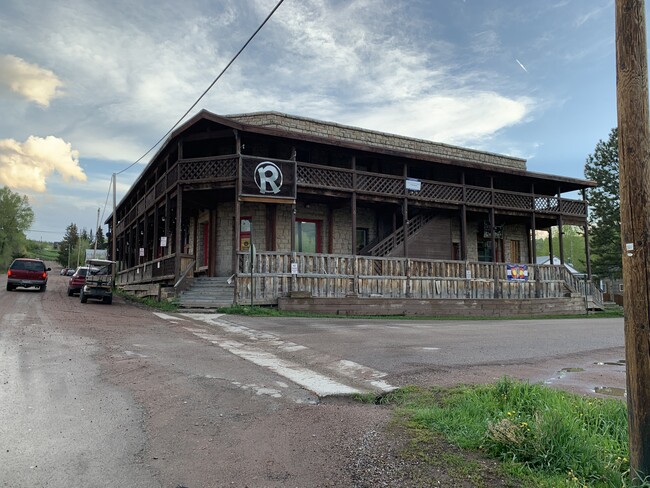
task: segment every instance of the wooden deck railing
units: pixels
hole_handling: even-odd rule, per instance
[[[250,303],[252,289],[254,304],[276,304],[278,298],[288,296],[293,292],[305,292],[315,297],[344,297],[348,296],[434,299],[438,298],[459,299],[503,298],[514,299],[543,298],[560,298],[573,291],[580,292],[577,282],[564,266],[528,266],[528,279],[524,281],[511,281],[507,279],[507,264],[461,261],[420,260],[414,259],[322,254],[262,252],[256,254],[251,283],[250,254],[239,252],[238,257],[238,269],[236,275],[236,302],[241,303]],[[291,274],[291,263],[295,263],[297,273]]]
[[[560,214],[586,218],[586,202],[552,196],[543,196],[467,185],[463,193],[463,185],[426,180],[422,180],[420,192],[406,191],[405,177],[360,171],[356,171],[356,188],[354,184],[354,170],[297,162],[297,188],[317,188],[349,193],[353,191],[360,195],[377,196],[384,198],[400,199],[406,196],[410,199],[421,203],[464,204],[470,206],[487,208],[493,205],[498,210],[529,212],[535,211],[540,214]],[[226,155],[217,157],[178,160],[138,199],[131,202],[131,210],[121,217],[117,229],[119,235],[132,223],[177,183],[215,183],[237,179],[238,155]]]
[[[175,253],[170,255],[147,262],[119,271],[116,275],[116,285],[121,285],[145,283],[151,283],[159,281],[167,281],[175,278]]]

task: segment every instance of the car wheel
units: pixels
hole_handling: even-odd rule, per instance
[[[67,291],[67,295],[70,297],[74,295],[74,293],[72,289],[68,289]]]
[[[80,292],[80,299],[81,303],[87,303],[87,298],[84,293],[82,289]]]
[[[6,288],[7,291],[11,291],[13,290],[13,286],[7,283]]]
[[[39,287],[39,291],[44,292],[46,289],[46,285],[42,285]]]
[[[103,302],[106,304],[112,304],[112,296],[108,296],[103,298]]]

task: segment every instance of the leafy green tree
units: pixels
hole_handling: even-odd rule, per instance
[[[585,177],[598,183],[598,187],[588,190],[588,198],[590,207],[589,224],[592,255],[592,269],[594,273],[603,277],[617,278],[621,276],[622,270],[622,255],[620,229],[619,165],[618,150],[618,131],[615,127],[610,133],[607,141],[601,140],[597,143],[593,154],[588,155],[585,167]]]
[[[0,266],[4,268],[8,266],[13,258],[25,254],[27,241],[25,234],[32,224],[34,219],[34,214],[29,204],[27,196],[18,194],[5,187],[0,189]]]

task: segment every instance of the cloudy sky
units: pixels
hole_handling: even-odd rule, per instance
[[[224,76],[190,115],[203,108],[221,114],[271,110],[526,158],[529,170],[582,178],[585,158],[616,124],[614,0],[287,0]],[[69,0],[63,3],[46,0],[2,0],[0,34],[0,184],[27,195],[37,217],[28,237],[50,241],[60,239],[69,223],[90,229],[96,226],[98,208],[104,218],[111,212],[110,176],[132,164],[156,143],[203,92],[273,8],[278,0],[111,0]],[[149,158],[118,177],[117,192],[119,201]]]

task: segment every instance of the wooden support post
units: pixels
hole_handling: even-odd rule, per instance
[[[553,238],[552,232],[552,228],[551,226],[548,230],[549,238],[548,236],[549,242],[549,264],[552,265],[554,264],[553,242],[552,238]]]
[[[467,252],[467,204],[466,206],[467,199],[466,190],[465,173],[463,172],[461,173],[462,195],[462,199],[463,203],[461,207],[461,246],[460,244],[461,257],[460,255],[461,260],[466,261],[468,253]]]
[[[645,17],[645,2],[641,0],[616,0],[616,51],[618,120],[621,229],[625,314],[625,334],[630,468],[634,486],[641,484],[641,480],[650,474],[650,302],[648,277],[650,273],[650,190],[648,178],[650,159],[650,151],[648,109],[648,74]]]
[[[564,242],[563,238],[564,234],[563,227],[563,215],[562,217],[563,207],[561,193],[561,189],[559,186],[557,192],[558,204],[558,208],[559,214],[557,219],[558,227],[559,252],[560,262],[563,266],[565,262],[564,247]]]
[[[176,208],[176,218],[175,241],[174,245],[175,251],[175,281],[178,281],[182,272],[181,268],[182,240],[182,197],[183,189],[182,185],[177,185]]]
[[[356,256],[357,252],[357,195],[356,191],[357,187],[356,159],[356,157],[352,155],[351,167],[352,165],[352,185],[351,208],[351,234],[352,250],[352,254]]]
[[[563,225],[563,219],[561,214],[559,217],[558,215],[558,225],[559,247],[559,251],[560,263],[563,265],[565,262],[564,247],[563,234],[564,236]]]
[[[589,236],[588,211],[588,203],[585,189],[583,189],[582,192],[583,201],[585,202],[586,221],[584,227],[585,250],[586,262],[586,270],[589,281],[591,281],[592,277]]]
[[[531,241],[532,239],[531,248],[532,252],[530,256],[530,262],[533,264],[537,264],[536,236],[536,230],[535,195],[535,191],[534,184],[531,185],[532,203],[531,226]]]
[[[405,162],[403,167],[404,187],[404,194],[402,210],[403,218],[403,247],[404,257],[408,259],[408,240],[409,226],[408,203],[408,192],[406,189],[406,181],[408,174],[408,170]]]

